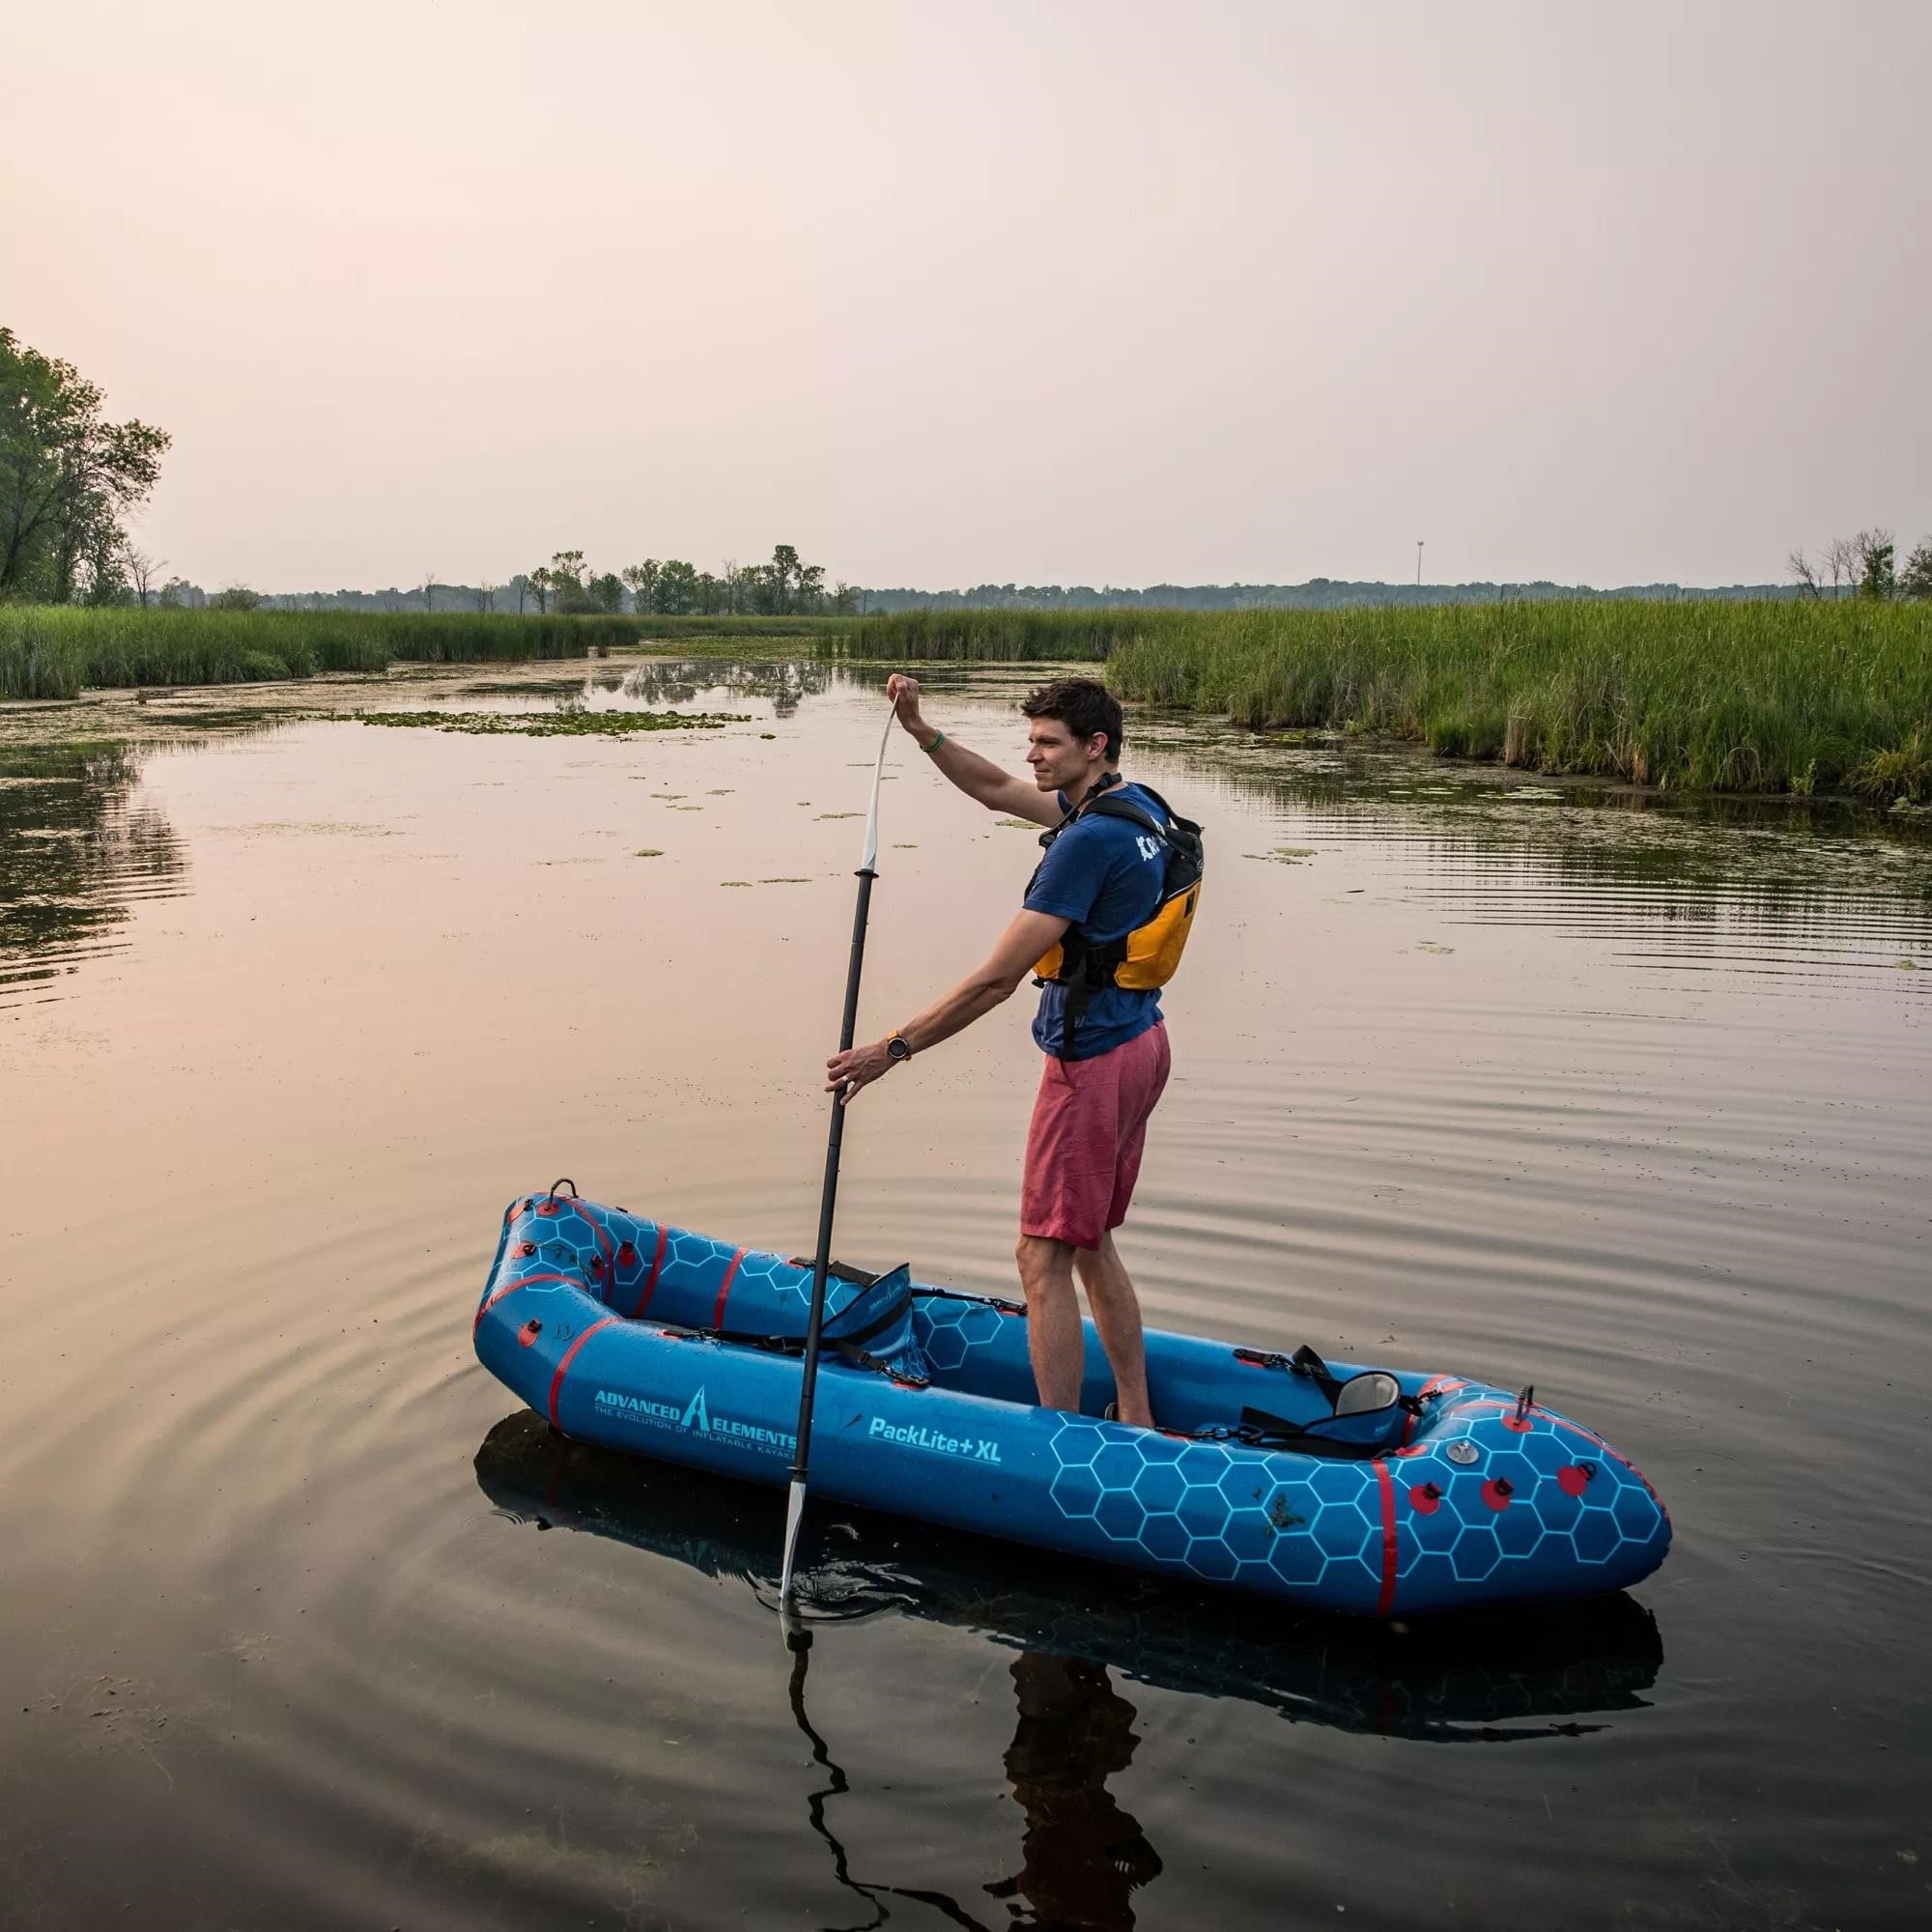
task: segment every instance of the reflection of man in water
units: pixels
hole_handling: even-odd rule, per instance
[[[985,1888],[996,1898],[1024,1897],[1034,1910],[1030,1923],[1046,1932],[1126,1932],[1136,1923],[1130,1894],[1159,1875],[1163,1864],[1135,1821],[1105,1790],[1107,1776],[1127,1768],[1135,1748],[1135,1708],[1114,1690],[1103,1664],[1027,1651],[1011,1664],[1020,1719],[1004,1763],[1027,1822],[1019,1875]]]

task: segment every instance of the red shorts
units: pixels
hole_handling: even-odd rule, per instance
[[[1170,1049],[1163,1022],[1109,1052],[1078,1062],[1047,1059],[1033,1114],[1026,1151],[1021,1208],[1022,1234],[1063,1240],[1082,1249],[1098,1249],[1108,1231],[1123,1222],[1139,1173],[1148,1119],[1163,1092],[1170,1070]]]

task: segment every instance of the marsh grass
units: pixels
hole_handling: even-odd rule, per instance
[[[1665,788],[1800,795],[1848,792],[1880,803],[1932,799],[1932,605],[1853,601],[1577,601],[1326,611],[916,613],[874,620],[865,638],[868,656],[1106,662],[1108,681],[1126,698],[1223,717],[1256,731],[1305,728],[1378,733],[1421,743],[1436,753],[1552,774],[1586,774]]]
[[[767,636],[825,641],[854,630],[853,618],[783,617],[537,616],[507,613],[362,613],[347,611],[244,611],[0,606],[0,698],[70,698],[86,687],[191,686],[284,680],[328,672],[381,674],[393,663],[466,664],[581,658],[590,651],[673,639],[688,654],[736,654],[750,639]]]

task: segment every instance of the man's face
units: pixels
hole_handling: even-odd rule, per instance
[[[1030,721],[1028,760],[1039,791],[1054,792],[1084,783],[1105,760],[1106,734],[1100,731],[1084,740],[1076,739],[1063,720],[1042,718]]]

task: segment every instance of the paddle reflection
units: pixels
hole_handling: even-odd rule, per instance
[[[983,1889],[1008,1906],[1007,1925],[1031,1925],[1042,1932],[1130,1932],[1135,1923],[1132,1894],[1161,1873],[1161,1861],[1135,1819],[1106,1791],[1107,1777],[1127,1768],[1136,1747],[1135,1707],[1115,1690],[1105,1665],[1029,1650],[1010,1664],[1018,1707],[1017,1727],[1003,1763],[1026,1821],[1020,1871]],[[891,1918],[889,1898],[901,1899],[930,1908],[956,1925],[991,1932],[957,1900],[943,1891],[859,1879],[830,1819],[829,1803],[851,1790],[850,1779],[809,1715],[807,1697],[811,1634],[795,1629],[787,1641],[793,1658],[788,1690],[791,1712],[828,1780],[808,1799],[809,1823],[831,1852],[836,1882],[867,1900],[874,1916],[840,1932],[870,1932]],[[1022,1898],[1032,1914],[1009,1902]]]

